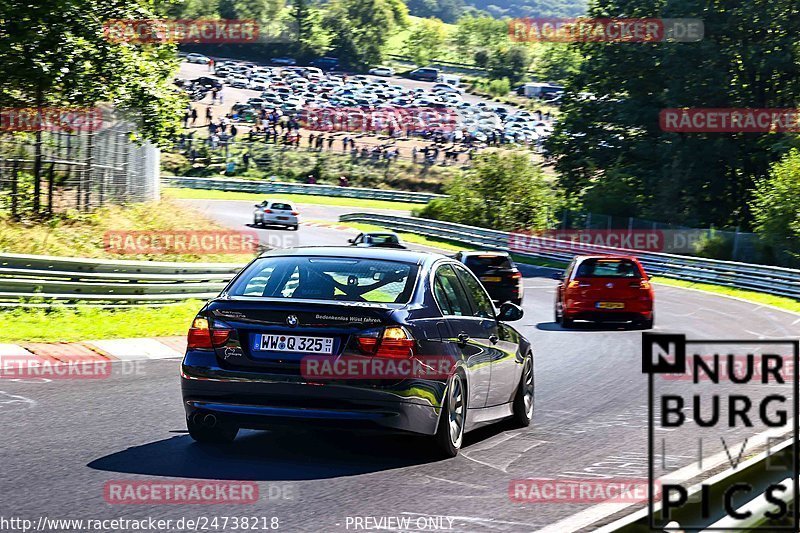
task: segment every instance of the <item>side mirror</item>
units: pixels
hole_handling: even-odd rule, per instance
[[[558,271],[552,274],[552,279],[560,281],[563,280],[563,275],[564,273],[562,271]]]
[[[524,310],[519,306],[513,303],[509,302],[505,302],[500,306],[498,318],[500,320],[506,322],[516,321],[522,318],[524,314]]]

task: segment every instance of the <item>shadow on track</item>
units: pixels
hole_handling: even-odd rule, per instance
[[[326,431],[302,432],[242,431],[231,445],[208,446],[197,444],[187,435],[173,437],[120,451],[92,461],[86,466],[99,470],[155,476],[188,478],[266,481],[311,480],[356,475],[427,463],[438,460],[429,452],[431,445],[420,438],[394,435],[360,434]]]
[[[631,331],[642,330],[642,328],[630,323],[618,322],[601,322],[597,323],[591,322],[577,322],[570,328],[565,328],[555,322],[539,322],[536,326],[537,330],[545,331],[578,332],[620,331]]]

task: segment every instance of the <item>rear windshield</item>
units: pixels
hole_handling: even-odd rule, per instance
[[[418,268],[415,264],[372,259],[296,256],[268,257],[257,259],[236,281],[227,293],[233,296],[282,298],[298,298],[331,301],[397,303],[408,303],[413,291]]]
[[[578,268],[575,277],[599,277],[622,278],[640,278],[641,276],[638,266],[632,261],[627,259],[589,259],[582,262]]]
[[[480,255],[476,256],[467,256],[465,260],[465,265],[473,271],[478,274],[491,270],[506,269],[512,269],[513,265],[509,257],[497,255]]]
[[[395,244],[399,243],[398,238],[394,235],[373,234],[365,236],[365,241],[369,243],[376,244]]]
[[[271,206],[272,209],[279,210],[292,210],[292,206],[290,204],[282,203],[273,203]]]

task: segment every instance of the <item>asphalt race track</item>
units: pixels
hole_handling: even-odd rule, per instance
[[[550,526],[549,531],[570,531],[586,525],[562,521],[589,508],[591,504],[515,503],[508,497],[511,480],[535,477],[587,478],[600,476],[646,479],[647,394],[645,377],[641,374],[641,331],[611,326],[583,326],[567,332],[553,323],[553,282],[550,270],[526,267],[525,317],[516,325],[532,340],[535,350],[536,412],[530,429],[509,431],[502,427],[489,427],[468,435],[460,456],[443,462],[432,459],[423,440],[362,434],[302,431],[285,433],[243,431],[231,448],[201,448],[186,435],[179,388],[177,359],[140,362],[134,371],[121,365],[110,378],[95,380],[56,380],[39,384],[0,380],[0,411],[3,439],[0,453],[2,509],[15,516],[86,519],[120,518],[279,517],[279,531],[354,531],[357,517],[411,517],[409,531],[430,530],[418,517],[448,517],[438,523],[449,531],[534,531]],[[656,286],[656,331],[684,333],[691,338],[796,338],[800,316],[767,307],[696,291]],[[111,505],[104,498],[104,485],[111,480],[166,481],[178,478],[258,481],[260,498],[256,504],[178,505]],[[301,227],[298,232],[258,229],[264,242],[287,236],[297,240],[289,245],[342,244],[356,232],[323,227]],[[196,201],[190,203],[227,226],[243,230],[252,220],[252,202]],[[300,205],[304,218],[335,221],[339,214],[355,209]],[[675,466],[689,465],[696,459],[693,446],[670,452]],[[728,442],[738,444],[744,437],[733,431]]]

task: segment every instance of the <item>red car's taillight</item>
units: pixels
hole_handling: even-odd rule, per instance
[[[639,288],[645,290],[651,289],[651,285],[649,281],[645,279],[642,279],[638,282],[633,282],[628,285],[632,288]]]
[[[415,341],[407,331],[403,327],[391,326],[382,330],[372,330],[363,332],[356,338],[359,347],[364,353],[378,357],[395,358],[409,358],[413,356],[413,349],[415,345]]]
[[[207,318],[197,317],[194,320],[188,332],[187,339],[187,349],[211,349],[222,346],[228,341],[232,330],[227,328],[218,328],[210,329]]]

